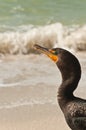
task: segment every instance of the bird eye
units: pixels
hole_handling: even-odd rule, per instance
[[[57,55],[59,53],[55,50],[48,50],[55,55]]]
[[[57,51],[53,50],[53,54],[57,55],[58,54]]]

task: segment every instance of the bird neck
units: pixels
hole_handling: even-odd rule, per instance
[[[62,110],[65,106],[67,102],[68,104],[68,102],[73,100],[75,98],[73,94],[73,93],[77,86],[81,75],[79,70],[76,74],[75,70],[73,73],[73,71],[69,73],[65,72],[63,73],[62,71],[61,75],[62,73],[62,83],[59,88],[58,93],[58,101],[61,108]]]

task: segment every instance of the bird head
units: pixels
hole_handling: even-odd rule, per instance
[[[63,75],[64,80],[66,78],[67,78],[72,74],[79,76],[80,76],[81,70],[81,68],[78,60],[73,54],[68,51],[64,49],[59,48],[55,48],[49,49],[36,44],[34,46],[35,50],[36,49],[48,56],[48,57],[54,61]]]
[[[39,45],[36,44],[34,45],[35,49],[36,49],[45,54],[49,57],[55,62],[59,61],[58,60],[58,53],[57,49],[48,49]]]

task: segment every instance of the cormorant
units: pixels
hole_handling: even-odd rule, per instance
[[[80,64],[78,60],[73,54],[68,51],[64,49],[58,48],[48,49],[40,46],[36,44],[35,43],[34,47],[42,52],[52,59],[56,64],[60,71],[62,76],[62,82],[59,88],[58,93],[58,102],[61,109],[63,113],[65,118],[68,125],[71,129],[72,130],[86,130],[86,100],[82,99],[78,97],[75,97],[73,93],[76,88],[81,77],[81,68]]]

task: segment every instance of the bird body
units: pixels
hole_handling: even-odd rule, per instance
[[[77,88],[79,81],[81,77],[81,68],[80,64],[78,60],[73,54],[66,50],[59,48],[49,49],[42,47],[38,45],[35,45],[35,48],[38,49],[44,53],[54,61],[59,69],[61,73],[62,77],[62,82],[60,86],[58,91],[58,95],[57,97],[59,105],[64,115],[66,121],[68,125],[71,129],[72,130],[86,130],[86,100],[76,97],[75,97],[73,93],[76,88]]]
[[[80,64],[78,60],[74,55],[67,51],[62,49],[62,53],[60,52],[61,57],[62,61],[59,61],[56,63],[62,75],[62,83],[59,88],[58,93],[58,102],[62,111],[63,111],[66,121],[69,126],[72,130],[86,130],[86,100],[76,97],[73,94],[74,90],[77,88],[79,80],[80,80],[81,76],[81,68]]]
[[[65,107],[63,112],[67,123],[72,130],[86,130],[86,103],[82,101],[80,104],[80,100],[78,101],[72,101],[68,103]]]

